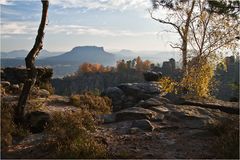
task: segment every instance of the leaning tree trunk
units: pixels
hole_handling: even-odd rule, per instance
[[[25,59],[26,66],[27,72],[27,78],[24,84],[23,89],[19,98],[18,105],[17,104],[15,119],[17,123],[22,123],[24,118],[24,112],[27,100],[29,96],[31,89],[34,85],[36,81],[38,73],[35,67],[35,60],[40,51],[43,47],[44,30],[46,25],[47,19],[48,10],[49,2],[48,0],[41,0],[42,4],[42,16],[40,24],[38,29],[38,33],[36,37],[35,42],[33,47]]]

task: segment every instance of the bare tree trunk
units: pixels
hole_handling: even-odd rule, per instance
[[[183,43],[182,48],[183,46],[182,51],[182,69],[184,74],[187,74],[187,64],[188,66],[187,57],[187,43]]]
[[[36,37],[35,42],[33,47],[25,59],[25,60],[27,71],[28,76],[26,81],[25,81],[23,89],[19,98],[18,105],[16,111],[15,119],[16,123],[22,123],[24,118],[24,114],[26,103],[30,93],[31,89],[34,85],[36,81],[38,73],[35,67],[35,60],[40,51],[43,47],[44,30],[46,25],[47,19],[48,10],[49,2],[48,0],[41,0],[42,4],[42,16],[40,24],[38,29],[38,33]]]
[[[189,12],[187,13],[187,17],[185,27],[184,26],[182,41],[183,41],[182,44],[182,57],[183,69],[182,67],[184,74],[187,74],[188,70],[187,52],[189,51],[187,51],[188,45],[188,37],[189,31],[191,20],[192,14],[194,9],[195,3],[197,1],[193,0],[191,4],[191,8]]]
[[[185,2],[190,2],[191,4],[190,10],[183,11],[185,12],[183,13],[186,14],[186,19],[182,20],[182,21],[181,25],[179,25],[176,23],[172,22],[168,20],[158,19],[160,18],[154,18],[152,14],[153,13],[149,11],[151,18],[163,24],[167,24],[172,26],[178,33],[180,36],[182,43],[181,41],[181,46],[176,46],[170,45],[173,47],[171,48],[176,48],[181,50],[182,54],[182,65],[183,74],[187,74],[188,69],[187,68],[188,63],[187,59],[188,51],[188,37],[190,25],[192,18],[193,15],[192,15],[196,1],[197,0],[192,0],[194,1],[187,1]],[[154,0],[158,3],[156,4],[164,7],[168,7],[167,4],[169,3],[170,5],[174,1]],[[183,27],[182,25],[183,23],[184,25]],[[175,9],[172,10],[176,11]],[[184,16],[184,18],[185,18],[185,14]],[[171,10],[171,7],[170,8]]]

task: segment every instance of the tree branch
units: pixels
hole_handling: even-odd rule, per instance
[[[170,25],[174,27],[178,32],[180,35],[182,39],[183,37],[183,35],[181,31],[180,26],[178,26],[175,24],[171,22],[160,19],[153,17],[153,15],[151,11],[149,10],[148,10],[152,19],[161,23]]]

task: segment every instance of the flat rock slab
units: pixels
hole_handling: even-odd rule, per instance
[[[229,113],[232,114],[239,114],[239,103],[235,102],[227,102],[219,100],[215,100],[215,102],[206,101],[206,100],[201,101],[191,100],[186,100],[182,103],[185,105],[188,105],[197,106],[205,108],[218,109],[222,111],[223,112]]]
[[[117,87],[119,88],[123,91],[125,95],[130,95],[136,97],[140,99],[147,99],[155,96],[161,93],[161,88],[159,84],[160,83],[153,82],[149,82],[147,83],[127,83],[121,84]]]
[[[223,121],[229,118],[230,118],[231,115],[228,114],[220,111],[220,110],[204,108],[195,106],[183,105],[170,105],[172,106],[168,108],[170,111],[170,113],[165,116],[169,122],[177,122],[178,124],[185,125],[185,127],[192,128],[199,128],[203,129],[209,126],[210,125],[216,124],[221,121]]]
[[[166,98],[162,97],[161,95],[157,95],[157,96],[150,98],[149,99],[140,101],[139,103],[134,106],[139,107],[147,108],[155,106],[160,106],[171,102]]]
[[[153,107],[149,108],[149,109],[154,111],[158,113],[168,113],[169,111],[169,109],[163,106],[157,106]]]
[[[137,120],[133,121],[132,126],[132,128],[138,128],[144,131],[153,131],[154,129],[154,128],[150,121],[146,119],[140,119],[142,120]]]
[[[117,111],[115,115],[116,121],[119,121],[132,120],[145,119],[149,119],[153,118],[156,114],[156,112],[146,109],[139,107],[133,107],[131,108],[125,109],[118,112]]]

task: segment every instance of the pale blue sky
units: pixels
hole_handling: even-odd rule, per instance
[[[147,50],[170,51],[174,50],[169,45],[169,41],[176,39],[176,35],[164,32],[164,30],[168,28],[168,26],[164,26],[150,18],[147,9],[151,8],[151,0],[50,0],[49,17],[48,15],[49,22],[46,28],[46,33],[44,41],[44,48],[50,51],[67,51],[76,46],[90,45],[103,46],[107,51],[123,49],[138,50]],[[41,0],[0,0],[1,6],[1,51],[7,51],[19,49],[31,49],[36,35],[41,15]]]

